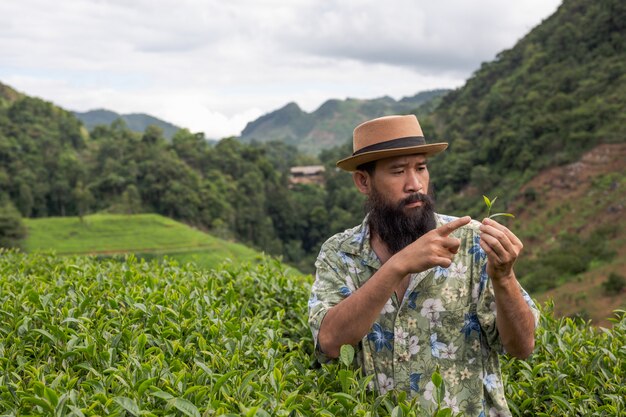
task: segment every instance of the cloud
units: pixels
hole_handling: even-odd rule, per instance
[[[327,0],[322,2],[313,0],[132,0],[22,0],[0,2],[0,80],[28,94],[39,96],[69,109],[83,111],[95,108],[107,108],[121,113],[144,112],[216,138],[240,133],[248,122],[293,100],[309,112],[330,98],[369,98],[388,95],[398,98],[432,88],[457,87],[485,61],[491,60],[503,49],[512,47],[516,41],[557,8],[558,0],[531,0],[522,2],[443,0],[436,2],[420,0]]]

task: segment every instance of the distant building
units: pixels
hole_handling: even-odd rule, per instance
[[[314,165],[310,166],[298,166],[290,168],[290,185],[301,184],[313,184],[324,185],[324,174],[325,170],[324,166],[320,165]]]

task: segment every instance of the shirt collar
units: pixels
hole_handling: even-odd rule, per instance
[[[370,236],[370,228],[368,222],[369,215],[366,215],[361,224],[353,229],[347,237],[339,246],[339,250],[347,254],[350,254],[360,258],[362,264],[370,266],[376,269],[380,268],[381,263],[378,257],[371,247]]]

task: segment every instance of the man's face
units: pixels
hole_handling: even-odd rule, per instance
[[[416,194],[428,194],[429,184],[429,173],[427,167],[427,159],[422,155],[411,155],[388,158],[377,161],[375,171],[372,177],[372,188],[376,189],[382,197],[392,203],[398,203],[410,196]],[[421,206],[420,201],[405,205],[408,212],[413,208]]]
[[[370,215],[369,220],[372,231],[377,234],[386,244],[391,253],[396,253],[436,226],[434,214],[434,200],[428,195],[429,177],[425,157],[421,155],[412,155],[385,159],[377,162],[375,170],[370,178],[371,184],[366,205]]]

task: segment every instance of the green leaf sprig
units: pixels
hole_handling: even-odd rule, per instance
[[[490,200],[487,196],[483,195],[484,200],[487,207],[487,215],[486,217],[491,219],[495,217],[502,216],[510,217],[515,218],[514,214],[508,213],[497,213],[491,214],[491,209],[493,205],[493,203],[497,200],[497,196],[492,199],[494,200]]]

